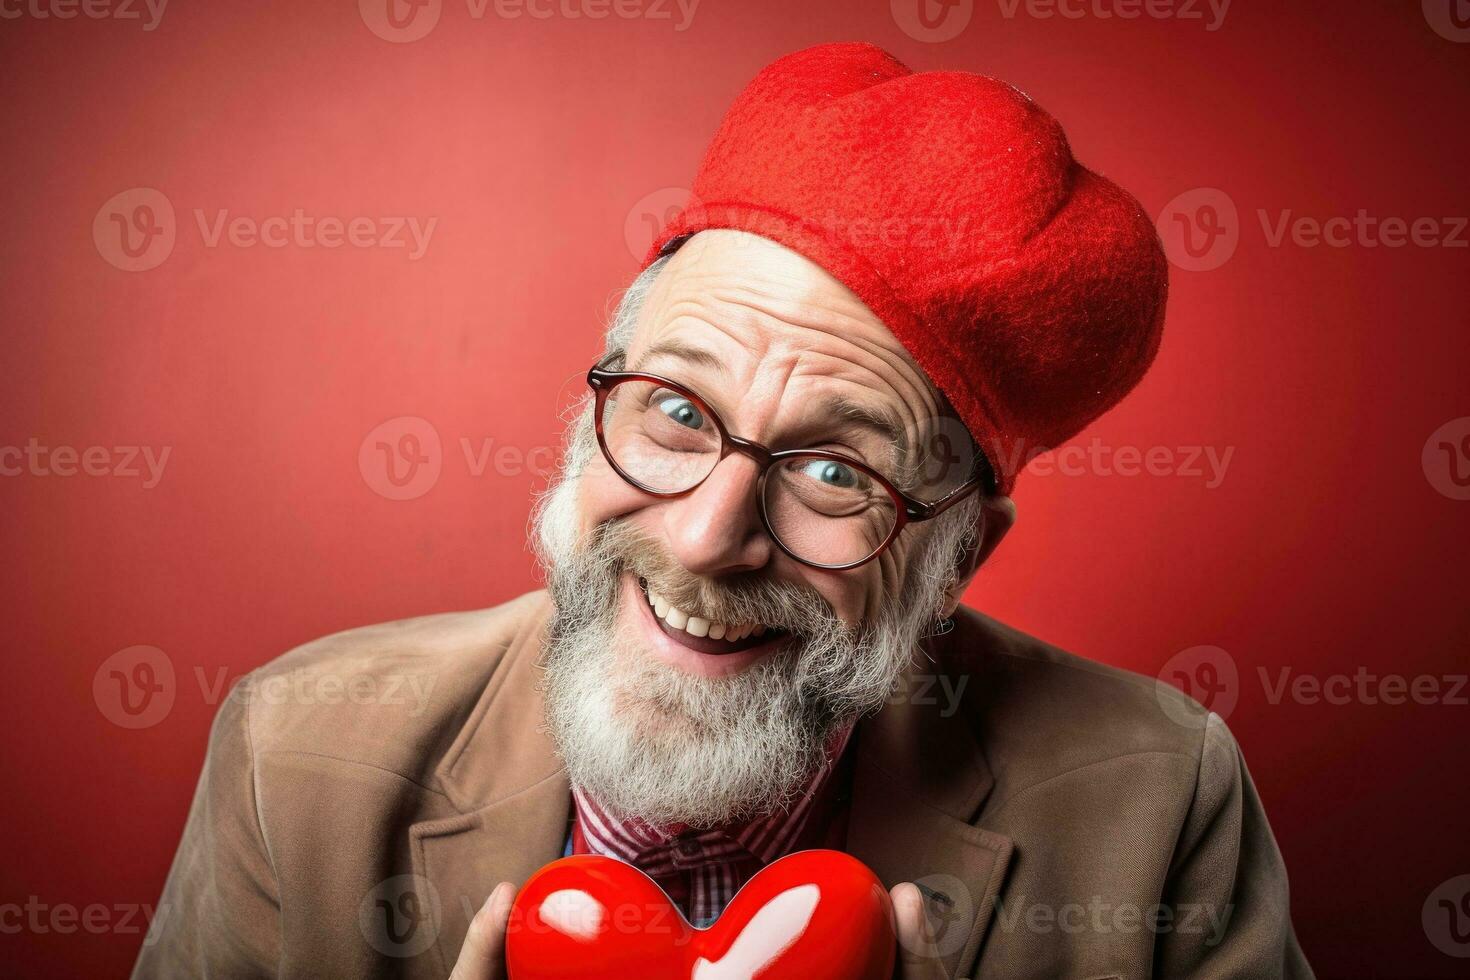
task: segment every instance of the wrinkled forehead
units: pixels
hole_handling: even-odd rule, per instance
[[[811,260],[770,240],[734,230],[710,230],[694,236],[676,252],[650,288],[628,347],[627,368],[657,374],[685,383],[710,401],[730,428],[749,438],[784,443],[783,449],[834,443],[855,448],[869,460],[883,454],[899,471],[892,475],[916,487],[914,470],[925,470],[925,484],[949,484],[951,474],[963,483],[974,455],[974,445],[943,397],[901,343],[852,291]],[[941,480],[932,464],[941,455],[946,462]]]

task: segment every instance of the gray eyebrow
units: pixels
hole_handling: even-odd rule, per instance
[[[673,358],[722,373],[728,373],[728,367],[724,361],[706,349],[681,342],[677,340],[669,339],[657,343],[643,352],[639,357],[636,365],[628,369],[637,373],[649,362],[661,358]]]
[[[898,472],[890,475],[896,485],[905,486],[910,482],[912,459],[907,430],[903,427],[896,414],[884,408],[873,406],[842,397],[835,397],[818,402],[817,413],[821,416],[835,418],[861,426],[874,432],[895,449],[895,462]]]
[[[863,404],[844,397],[836,397],[818,401],[818,414],[832,416],[874,430],[881,436],[897,445],[906,442],[906,434],[895,414],[886,410]]]

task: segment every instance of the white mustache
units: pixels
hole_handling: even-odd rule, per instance
[[[859,630],[839,619],[823,596],[808,585],[773,578],[763,573],[745,573],[718,581],[689,575],[665,550],[657,540],[625,521],[616,521],[599,528],[591,548],[609,568],[636,576],[645,587],[679,608],[697,610],[702,617],[725,623],[756,622],[800,638],[849,633],[854,641]]]

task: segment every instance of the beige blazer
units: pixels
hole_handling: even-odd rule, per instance
[[[847,848],[888,884],[917,881],[938,931],[933,949],[952,977],[1094,980],[1110,977],[1310,977],[1290,924],[1286,872],[1249,776],[1226,725],[1169,687],[1067,654],[972,611],[960,610],[955,631],[930,641],[893,699],[856,728]],[[492,609],[427,617],[338,633],[295,650],[243,678],[217,715],[198,791],[134,977],[447,977],[472,916],[499,880],[520,881],[562,853],[571,805],[568,781],[543,727],[536,662],[550,601],[537,592]]]

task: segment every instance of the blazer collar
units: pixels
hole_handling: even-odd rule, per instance
[[[508,880],[518,884],[562,853],[569,822],[570,784],[545,727],[539,666],[543,634],[552,607],[542,594],[532,601],[539,602],[501,654],[501,661],[437,769],[438,785],[459,812],[456,816],[418,822],[410,828],[410,846],[415,872],[430,881],[439,905],[436,941],[442,977],[452,970],[472,917],[497,883]]]

